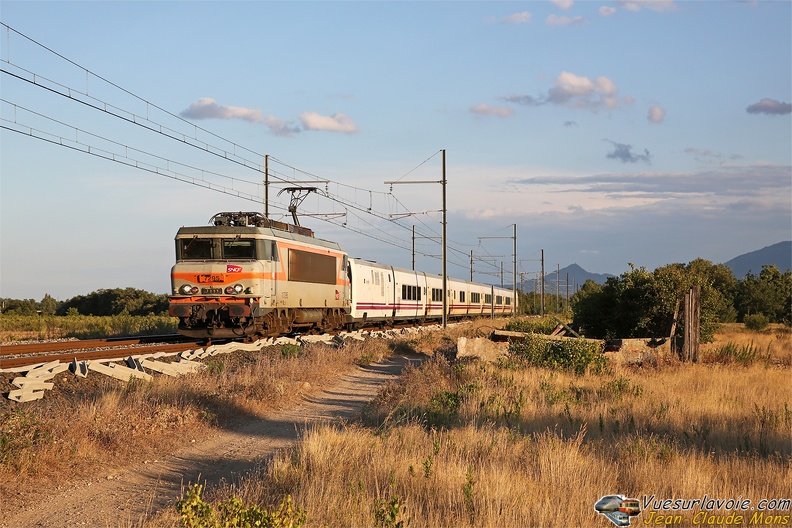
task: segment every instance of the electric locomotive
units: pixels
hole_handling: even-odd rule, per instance
[[[347,255],[337,243],[315,238],[311,229],[273,221],[256,212],[223,212],[212,217],[210,226],[181,227],[176,236],[176,262],[171,271],[171,294],[169,298],[169,315],[179,318],[179,333],[198,338],[247,338],[273,336],[299,331],[325,331],[343,327],[349,308],[347,268]]]

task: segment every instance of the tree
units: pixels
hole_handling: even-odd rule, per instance
[[[84,315],[108,316],[124,313],[132,315],[140,315],[159,314],[167,312],[168,306],[167,296],[154,294],[146,291],[133,288],[102,289],[83,296],[77,296],[66,301],[59,306],[57,314],[61,315],[67,313],[70,308],[74,308]]]
[[[34,299],[26,299],[22,300],[18,299],[4,299],[3,303],[4,307],[2,312],[6,314],[25,315],[37,315],[38,305]]]
[[[608,327],[608,322],[614,315],[615,296],[610,288],[606,294],[604,286],[599,284],[588,278],[577,293],[573,295],[571,302],[573,313],[573,327],[586,336],[598,338],[604,338]]]
[[[791,324],[792,320],[792,272],[788,270],[782,274],[775,265],[765,265],[758,276],[749,273],[738,285],[736,296],[736,304],[739,320],[743,320],[746,316],[754,314],[763,314],[772,322]]]
[[[636,268],[630,263],[630,270],[615,278],[609,278],[603,287],[595,288],[593,284],[586,287],[573,298],[574,325],[582,330],[587,336],[601,338],[660,337],[670,335],[676,314],[681,322],[681,301],[685,293],[693,286],[701,286],[701,340],[705,342],[711,340],[719,322],[734,318],[733,298],[736,282],[730,269],[722,264],[715,265],[703,259],[696,259],[687,265],[676,263],[663,266],[650,273],[644,268]],[[681,334],[685,328],[678,323],[674,333]]]
[[[44,297],[39,304],[42,315],[54,315],[58,307],[58,302],[52,297],[46,293]]]
[[[601,288],[592,281],[587,281],[583,288],[573,297],[573,326],[579,328],[587,337],[602,338],[625,338],[664,335],[663,333],[655,333],[658,323],[652,316],[652,309],[656,304],[656,295],[653,276],[643,268],[636,268],[630,263],[631,270],[618,277],[609,277]]]

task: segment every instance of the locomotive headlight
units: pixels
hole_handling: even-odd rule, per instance
[[[198,288],[190,285],[188,284],[184,284],[178,291],[182,294],[187,295],[193,294],[198,292]]]
[[[240,284],[236,284],[236,285],[226,287],[225,289],[225,293],[230,295],[233,294],[240,294],[244,291],[244,287]]]

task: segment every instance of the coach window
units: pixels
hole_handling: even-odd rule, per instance
[[[465,302],[465,292],[463,291],[462,290],[459,294],[460,299],[459,297],[460,302]]]
[[[177,260],[208,260],[212,258],[212,239],[206,238],[199,238],[196,236],[192,238],[187,238],[177,239]]]

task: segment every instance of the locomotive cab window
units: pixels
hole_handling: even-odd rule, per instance
[[[195,237],[191,238],[185,238],[177,239],[176,244],[177,260],[207,260],[212,259],[212,239],[208,238],[200,238]]]
[[[256,260],[256,239],[247,239],[235,238],[233,239],[223,239],[222,244],[222,259],[247,259]]]

